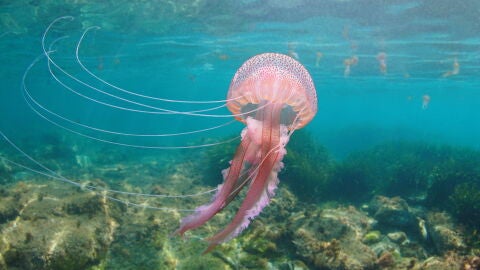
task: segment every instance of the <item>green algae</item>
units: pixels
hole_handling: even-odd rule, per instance
[[[473,227],[478,230],[480,229],[480,184],[472,182],[466,182],[468,183],[463,183],[456,186],[453,193],[450,197],[450,200],[452,204],[452,210],[460,222],[467,224]]]
[[[367,243],[365,244],[370,244],[375,243],[381,240],[381,236],[382,236],[380,231],[376,230],[372,231],[371,231],[365,234],[362,240],[362,242]]]
[[[480,170],[478,166],[480,162],[480,152],[461,147],[443,146],[419,142],[391,142],[376,146],[370,149],[350,154],[344,161],[337,163],[334,176],[330,182],[332,191],[341,198],[348,201],[361,201],[368,200],[372,194],[379,194],[389,196],[397,196],[425,198],[425,203],[432,206],[448,209],[449,199],[456,185],[468,182],[480,182]]]
[[[230,166],[230,162],[233,158],[238,144],[238,142],[234,142],[228,143],[215,146],[209,148],[199,157],[198,161],[195,165],[196,170],[201,173],[202,182],[206,184],[214,186],[220,184],[223,180],[222,175],[222,171]],[[221,140],[229,140],[234,137],[228,137]]]
[[[329,192],[328,187],[332,179],[332,175],[334,163],[326,148],[315,141],[312,134],[305,130],[299,130],[293,134],[287,146],[287,153],[284,159],[284,168],[279,175],[281,182],[287,184],[290,188],[301,200],[313,202],[323,201]]]

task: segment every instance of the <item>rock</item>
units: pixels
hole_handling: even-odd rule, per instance
[[[397,232],[388,233],[387,236],[392,242],[399,244],[401,244],[408,240],[407,235],[405,233],[401,231],[397,231]]]
[[[406,201],[399,197],[390,198],[382,196],[375,196],[370,203],[369,207],[369,211],[378,222],[381,226],[397,228],[405,228],[413,230],[417,230],[416,217],[412,214]]]
[[[383,253],[382,254],[377,260],[376,263],[381,269],[391,267],[395,264],[394,256],[389,252],[387,251]]]
[[[415,269],[422,270],[446,270],[461,269],[461,264],[459,259],[455,258],[451,259],[450,257],[445,258],[435,257],[428,257],[422,264],[417,267],[413,268]]]
[[[468,257],[464,259],[463,266],[462,270],[463,269],[468,270],[480,269],[480,257],[478,256],[468,256]]]
[[[286,262],[279,265],[279,270],[305,270],[309,269],[303,262],[296,260],[294,261]],[[273,269],[275,269],[274,267]]]
[[[416,241],[409,241],[407,240],[399,246],[402,257],[407,258],[415,258],[419,260],[423,260],[427,258],[429,256],[429,252],[425,249],[423,245]]]
[[[376,255],[378,257],[385,252],[389,252],[393,254],[400,254],[400,253],[398,245],[392,242],[390,242],[388,238],[385,238],[384,240],[374,244],[369,247],[372,249],[372,250]]]
[[[17,203],[15,199],[12,197],[7,197],[1,196],[0,199],[0,224],[8,221],[14,218],[18,215]]]
[[[297,255],[303,258],[315,269],[368,269],[374,267],[376,260],[376,256],[372,250],[362,242],[370,226],[373,221],[364,214],[353,207],[346,208],[337,208],[333,209],[317,210],[307,216],[293,216],[289,221],[291,224],[288,229],[293,233],[293,242],[297,251]]]
[[[455,228],[450,216],[444,212],[430,212],[427,218],[429,230],[429,234],[433,243],[438,252],[442,254],[448,251],[463,251],[467,248],[463,236],[458,228]]]
[[[420,218],[417,218],[418,222],[418,227],[420,235],[421,236],[423,240],[427,240],[428,236],[428,231],[426,225],[425,220]]]
[[[431,228],[430,234],[433,242],[438,252],[443,253],[452,250],[456,250],[460,251],[465,249],[466,247],[465,243],[461,234],[452,229],[447,226],[443,225],[436,225]]]
[[[15,198],[16,204],[12,206],[9,202],[11,197],[2,198],[0,208],[10,215],[15,215],[1,220],[0,226],[2,238],[0,242],[0,269],[33,269],[37,270],[48,269],[62,269],[75,270],[86,269],[96,264],[105,257],[117,226],[116,221],[105,210],[97,211],[92,214],[80,214],[70,215],[62,210],[65,203],[75,203],[84,204],[93,200],[102,207],[110,208],[105,203],[101,204],[98,196],[85,192],[71,192],[71,186],[62,185],[60,190],[48,185],[27,184],[19,183],[16,188],[17,190],[21,185],[22,193],[11,192]],[[39,194],[49,194],[44,196]]]

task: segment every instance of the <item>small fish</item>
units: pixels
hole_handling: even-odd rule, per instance
[[[428,238],[428,234],[425,223],[425,220],[421,219],[422,218],[417,218],[418,220],[418,225],[420,232],[421,235],[424,240],[426,240]]]

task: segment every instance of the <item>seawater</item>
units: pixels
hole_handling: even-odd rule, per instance
[[[152,187],[152,183],[135,174],[135,160],[147,162],[151,157],[163,157],[165,167],[158,167],[165,179],[175,163],[198,162],[198,157],[209,153],[208,147],[189,149],[141,149],[147,147],[193,146],[227,140],[240,134],[243,124],[236,122],[215,130],[183,136],[147,137],[117,136],[89,130],[46,114],[74,132],[60,128],[41,117],[30,108],[22,83],[27,68],[40,55],[38,62],[29,70],[24,82],[28,92],[44,107],[76,122],[107,130],[144,134],[176,133],[218,126],[234,119],[227,117],[216,118],[181,115],[159,115],[120,110],[92,100],[137,110],[147,110],[143,106],[120,100],[85,87],[53,66],[51,74],[42,50],[42,36],[50,23],[61,16],[72,16],[53,25],[44,41],[50,56],[71,75],[98,89],[131,101],[173,110],[201,110],[211,105],[161,102],[127,94],[97,80],[82,69],[76,59],[77,44],[81,41],[78,53],[81,63],[103,80],[141,95],[188,101],[225,99],[230,82],[237,69],[245,60],[259,53],[272,52],[284,53],[294,57],[305,66],[313,78],[318,94],[318,114],[305,129],[316,145],[323,146],[333,162],[340,163],[352,154],[373,149],[379,145],[398,142],[480,151],[480,132],[479,63],[480,41],[478,37],[480,4],[475,1],[362,1],[232,1],[220,2],[204,0],[177,2],[161,1],[156,2],[126,1],[109,5],[103,1],[83,3],[56,1],[18,1],[0,4],[0,75],[0,131],[28,154],[77,181],[87,181],[91,177],[106,177],[94,164],[100,154],[102,162],[125,163],[130,175],[110,173],[110,179],[99,179],[119,189],[125,188],[120,182],[127,177],[129,184]],[[49,185],[53,180],[16,167],[13,177],[4,169],[3,183],[10,185],[33,178]],[[219,157],[218,174],[205,181],[203,187],[214,186],[221,182],[220,169],[228,165],[238,141],[224,145],[225,154]],[[41,169],[3,140],[0,145],[2,156],[35,169]],[[92,99],[87,99],[65,88],[54,79],[53,75]],[[459,177],[459,182],[479,184],[478,174],[466,179]],[[167,192],[175,193],[179,187],[159,180],[158,185],[173,188]],[[384,71],[378,58],[379,53],[387,54]],[[229,111],[224,107],[214,112],[228,116]],[[353,56],[359,60],[355,65],[347,63]],[[88,31],[82,40],[83,31],[93,26],[100,27]],[[295,165],[295,160],[289,160],[286,170]],[[141,146],[125,148],[122,144]],[[425,195],[425,190],[412,195]],[[87,138],[76,132],[99,139]],[[184,207],[173,202],[172,207]],[[45,114],[41,107],[32,106]],[[295,132],[290,141],[297,140]]]

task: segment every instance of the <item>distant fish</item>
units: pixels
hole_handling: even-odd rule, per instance
[[[422,218],[417,218],[418,220],[418,226],[420,233],[420,234],[424,240],[427,240],[428,236],[428,232],[426,227],[425,220],[421,219]]]

